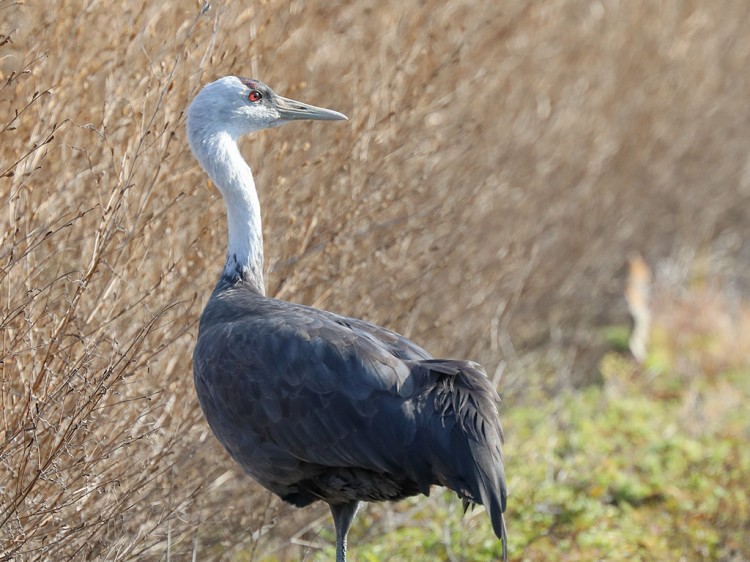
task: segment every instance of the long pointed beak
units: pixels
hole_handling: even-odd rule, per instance
[[[317,107],[297,101],[282,97],[276,94],[275,104],[282,120],[286,121],[293,120],[349,120],[344,114],[333,110]]]

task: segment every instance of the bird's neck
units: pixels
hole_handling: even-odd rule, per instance
[[[228,281],[233,284],[241,280],[249,284],[260,294],[265,294],[263,274],[263,248],[260,206],[251,169],[243,158],[234,138],[226,132],[221,131],[205,137],[200,143],[199,158],[201,164],[214,183],[221,191],[227,208],[228,242],[226,262],[222,274],[222,281]]]

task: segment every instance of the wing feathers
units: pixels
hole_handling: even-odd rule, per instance
[[[495,533],[503,542],[503,558],[506,556],[506,534],[503,513],[506,507],[507,493],[501,450],[503,436],[497,413],[497,404],[499,397],[480,366],[475,363],[459,361],[427,360],[421,364],[434,373],[441,375],[434,394],[435,406],[434,416],[447,428],[454,423],[461,435],[452,439],[453,455],[445,460],[449,486],[465,498],[484,505],[491,519]],[[463,449],[467,454],[458,454]]]
[[[325,499],[326,490],[349,479],[353,489],[344,492],[356,497],[357,486],[366,487],[366,479],[381,478],[382,498],[373,486],[362,492],[365,499],[394,499],[419,492],[428,493],[431,484],[449,485],[464,499],[485,504],[497,536],[504,538],[503,514],[507,497],[501,455],[502,434],[497,415],[497,394],[480,366],[473,362],[431,359],[425,351],[394,332],[360,321],[297,305],[242,293],[233,299],[225,294],[210,301],[202,318],[194,358],[195,381],[201,404],[212,428],[232,456],[266,487],[301,505],[318,497]]]

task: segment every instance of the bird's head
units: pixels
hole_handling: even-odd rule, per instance
[[[335,111],[317,107],[280,96],[264,83],[257,80],[228,76],[219,79],[205,86],[194,99],[188,108],[187,119],[188,130],[201,130],[205,133],[219,130],[226,131],[235,139],[252,132],[277,126],[295,120],[346,120],[347,116]]]

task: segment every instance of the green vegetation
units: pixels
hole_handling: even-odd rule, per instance
[[[527,559],[549,559],[552,552],[574,560],[623,559],[630,556],[656,560],[725,558],[744,544],[744,556],[750,555],[745,539],[750,503],[750,450],[746,445],[750,424],[746,416],[740,421],[736,409],[710,413],[700,403],[700,394],[712,392],[698,383],[681,385],[683,392],[660,397],[658,387],[673,381],[657,380],[631,370],[627,363],[609,356],[604,365],[606,385],[563,397],[554,405],[521,408],[509,414],[507,424],[513,424],[518,458],[524,459],[513,487],[514,501],[510,514],[517,536],[513,551]],[[732,390],[750,400],[750,379],[745,377],[744,385],[738,384]]]
[[[718,384],[699,379],[685,380],[678,372],[645,372],[614,352],[602,360],[603,385],[569,392],[551,401],[544,400],[507,409],[503,420],[508,429],[507,464],[511,494],[508,513],[512,559],[535,560],[722,560],[750,558],[750,448],[746,447],[750,431],[750,420],[743,405],[750,401],[750,371],[727,373]],[[365,527],[379,523],[366,516],[352,535],[358,560],[498,560],[501,548],[483,514],[468,514],[462,519],[457,512],[457,500],[445,493],[434,510],[422,512],[403,526],[362,541]],[[331,559],[333,549],[327,549],[313,560]]]

